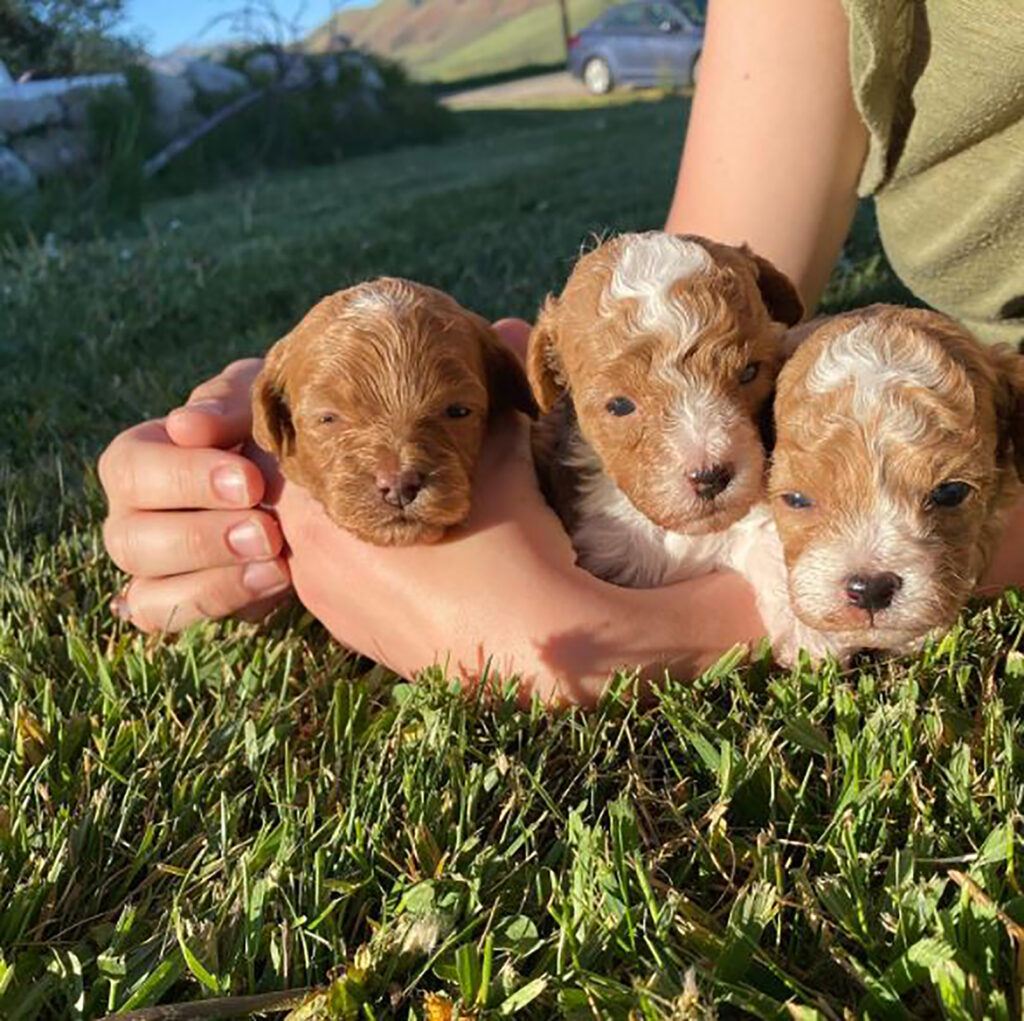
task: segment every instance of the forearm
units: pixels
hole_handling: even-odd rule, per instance
[[[992,561],[978,590],[981,595],[996,595],[1009,586],[1024,586],[1024,499],[1010,511],[1005,529]]]
[[[760,0],[756,3],[711,0],[701,70],[667,229],[677,232],[703,234],[728,243],[747,243],[795,280],[809,311],[817,305],[849,228],[856,205],[856,185],[868,138],[853,101],[848,62],[848,26],[839,0]]]

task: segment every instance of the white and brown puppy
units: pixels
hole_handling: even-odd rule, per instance
[[[569,532],[582,567],[607,580],[634,587],[653,586],[727,567],[739,570],[754,584],[761,613],[781,659],[793,659],[797,645],[814,640],[802,635],[789,609],[782,556],[764,493],[766,460],[758,422],[772,393],[786,327],[799,321],[804,311],[793,284],[770,263],[748,251],[698,237],[653,232],[618,236],[580,258],[559,298],[548,298],[530,339],[526,369],[543,416],[534,431],[534,456],[542,487]]]
[[[1020,474],[1024,468],[1024,359],[1007,349],[986,348],[950,318],[931,311],[880,305],[828,319],[797,350],[780,374],[775,404],[777,436],[769,487],[788,570],[793,609],[803,622],[844,647],[908,651],[931,633],[950,627],[985,570],[1003,528],[1007,511],[1021,495]]]
[[[259,445],[277,456],[284,476],[308,489],[323,505],[333,521],[369,542],[386,545],[434,542],[470,513],[472,476],[490,414],[511,407],[533,416],[536,410],[524,372],[516,356],[502,344],[487,322],[439,290],[400,278],[380,278],[342,290],[321,300],[289,334],[274,344],[253,388],[254,437]]]

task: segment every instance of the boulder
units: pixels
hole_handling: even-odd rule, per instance
[[[272,52],[264,51],[250,55],[246,60],[244,66],[245,72],[254,83],[264,84],[278,80],[280,70],[278,59]]]
[[[9,195],[19,195],[33,190],[36,185],[36,177],[30,167],[14,152],[10,148],[0,147],[0,194]]]
[[[38,178],[46,178],[82,166],[89,159],[89,148],[84,134],[61,127],[56,127],[43,134],[25,136],[15,141],[12,146],[15,153]]]
[[[282,83],[286,88],[304,88],[311,84],[313,76],[308,63],[301,55],[289,55],[285,72]]]
[[[247,90],[249,86],[248,78],[240,72],[205,59],[190,61],[186,68],[186,77],[196,90],[207,95],[226,95]]]
[[[180,133],[198,116],[194,111],[195,89],[184,76],[166,74],[151,70],[153,112],[157,130],[162,138],[169,139]]]
[[[57,95],[42,95],[34,98],[0,93],[0,130],[11,135],[18,135],[37,128],[61,122],[64,116],[63,108]]]

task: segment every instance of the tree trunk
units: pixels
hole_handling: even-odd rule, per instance
[[[560,11],[563,41],[566,53],[566,57],[568,60],[570,30],[568,10],[567,4],[569,0],[558,0],[558,3]]]

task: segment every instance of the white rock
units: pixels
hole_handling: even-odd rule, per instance
[[[7,68],[4,62],[0,59],[0,87],[12,85],[14,81]]]
[[[186,75],[191,84],[200,92],[213,95],[223,95],[247,90],[249,86],[248,78],[240,72],[208,60],[200,59],[189,62],[186,68]]]
[[[289,57],[283,80],[283,86],[293,88],[302,88],[308,86],[312,80],[312,73],[306,60],[301,56],[293,55]]]
[[[17,156],[24,162],[37,177],[44,178],[79,167],[89,159],[89,150],[86,137],[82,133],[78,133],[62,127],[49,129],[45,134],[26,136],[14,142],[12,147]]]
[[[320,76],[323,83],[330,87],[337,85],[340,75],[340,68],[338,62],[335,58],[331,57],[321,63],[320,68]]]
[[[278,78],[280,69],[278,60],[272,52],[264,51],[252,55],[244,62],[245,71],[251,80],[260,84],[270,81],[274,81]]]
[[[197,116],[194,112],[195,90],[185,76],[164,74],[160,72],[151,71],[153,111],[157,129],[161,137],[169,139],[180,132]]]
[[[0,93],[0,130],[12,135],[18,135],[30,130],[51,124],[57,124],[63,119],[64,113],[60,100],[54,95],[45,95],[34,98],[23,98],[19,96],[6,96]]]
[[[36,178],[30,167],[15,153],[10,148],[0,147],[0,193],[8,195],[17,195],[33,190],[36,184]]]

